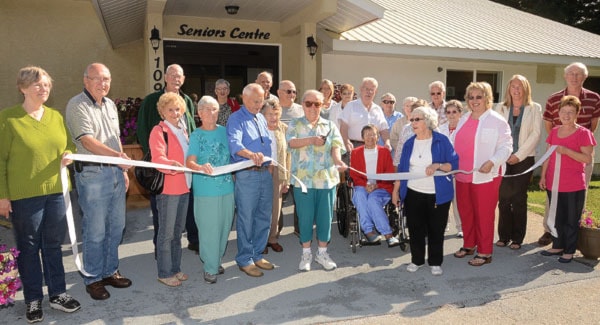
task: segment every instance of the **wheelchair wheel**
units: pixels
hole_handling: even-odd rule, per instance
[[[351,236],[350,242],[352,251],[354,253],[356,253],[357,249],[358,244],[359,246],[359,242],[358,233],[356,232],[352,232],[350,236]]]
[[[388,216],[390,227],[392,228],[392,232],[393,236],[398,236],[398,235],[400,231],[400,225],[398,209],[397,208],[393,203],[389,202],[385,207],[387,216]]]
[[[349,203],[350,205],[349,198],[348,187],[346,183],[342,183],[337,187],[336,202],[336,217],[338,229],[339,233],[345,238],[348,236],[349,230],[349,226],[347,220],[347,216],[349,208],[350,210]]]

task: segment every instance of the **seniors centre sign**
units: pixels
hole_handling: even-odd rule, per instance
[[[229,38],[239,40],[269,40],[271,37],[271,33],[263,31],[259,28],[252,30],[246,30],[239,27],[235,27],[230,30],[207,27],[203,28],[197,28],[191,27],[187,24],[181,24],[177,33],[177,35],[184,36],[190,36],[202,38],[211,38],[220,39]]]

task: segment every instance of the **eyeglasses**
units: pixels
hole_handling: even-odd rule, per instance
[[[87,78],[92,81],[98,83],[109,83],[111,82],[111,78],[107,77],[90,77],[88,76]]]
[[[446,111],[445,114],[448,115],[453,114],[457,114],[460,112],[456,111]]]
[[[420,118],[416,117],[418,118],[412,118],[408,120],[412,123],[415,122],[423,121],[422,120],[424,121],[424,118]]]
[[[316,102],[308,101],[304,101],[304,106],[306,106],[308,108],[312,106],[314,106],[315,108],[319,108],[324,104],[321,102]]]
[[[387,104],[395,104],[395,101],[391,100],[382,100],[382,103]]]
[[[468,100],[475,100],[473,99],[479,100],[483,98],[483,96],[479,95],[477,96],[470,96],[469,95]]]
[[[219,88],[221,87],[215,89],[218,91],[226,91],[230,89],[228,88]]]
[[[281,90],[284,92],[288,94],[288,95],[291,94],[297,94],[297,91],[293,89],[288,89],[286,90]]]
[[[430,95],[432,96],[436,95],[440,95],[443,93],[441,92],[431,92]]]

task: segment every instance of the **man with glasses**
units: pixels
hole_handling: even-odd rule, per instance
[[[157,104],[161,95],[168,92],[177,93],[184,99],[186,106],[186,111],[181,120],[187,129],[188,135],[192,133],[196,128],[193,116],[195,111],[195,106],[191,98],[181,90],[185,80],[185,76],[182,67],[177,64],[172,64],[167,67],[165,75],[165,87],[161,90],[147,95],[142,102],[138,115],[136,132],[138,140],[145,155],[149,150],[149,138],[151,130],[162,120],[157,109]],[[188,243],[188,249],[194,251],[197,255],[199,252],[199,245],[198,232],[193,213],[193,196],[190,190],[190,200],[188,206],[188,213],[186,219],[186,227]],[[158,220],[158,212],[156,206],[156,195],[151,194],[150,199],[154,230],[153,242],[155,246],[155,255],[156,253],[156,241],[159,227]]]
[[[371,77],[364,77],[360,89],[360,98],[356,100],[349,102],[339,116],[340,126],[340,130],[347,152],[351,152],[356,147],[364,144],[361,135],[361,131],[364,126],[368,124],[372,124],[380,130],[379,132],[385,147],[391,151],[392,147],[390,143],[388,127],[382,108],[373,102],[377,92],[378,84],[377,80]]]
[[[446,101],[445,103],[446,89],[444,83],[440,81],[435,81],[429,84],[429,88],[431,99],[430,105],[438,114],[438,125],[440,126],[447,123],[447,118],[445,114],[445,109]]]
[[[227,125],[227,132],[232,163],[251,160],[255,165],[235,172],[235,186],[234,193],[237,215],[236,225],[238,253],[235,258],[240,270],[252,277],[259,277],[264,275],[260,269],[267,270],[275,269],[272,263],[263,258],[263,251],[267,244],[271,222],[273,198],[273,183],[271,162],[263,161],[264,157],[271,157],[271,145],[273,141],[267,127],[266,119],[260,112],[264,102],[264,89],[258,83],[252,83],[244,87],[242,95],[243,107],[230,116]]]
[[[394,95],[388,92],[381,96],[381,107],[383,108],[383,112],[388,126],[387,130],[391,133],[391,129],[394,124],[398,119],[402,118],[403,114],[395,110],[396,99]],[[383,139],[379,138],[377,144],[383,146],[384,144]],[[394,150],[392,150],[392,158],[393,154]],[[394,143],[390,142],[392,145]]]
[[[284,80],[280,82],[278,92],[279,100],[282,110],[282,114],[280,120],[287,124],[292,120],[290,119],[298,118],[304,116],[304,113],[301,105],[295,103],[297,92],[296,88],[293,82],[289,80]]]
[[[86,288],[92,299],[99,300],[109,299],[110,295],[104,286],[108,285],[118,288],[127,288],[133,283],[121,275],[118,269],[119,264],[118,247],[121,242],[125,225],[126,193],[129,183],[127,172],[128,166],[78,161],[74,163],[77,194],[82,213],[82,238],[83,268],[87,274],[83,277]],[[101,63],[92,63],[85,69],[83,81],[85,86],[84,91],[69,100],[66,109],[66,122],[79,154],[98,155],[129,159],[121,148],[117,109],[113,101],[106,97],[110,89],[111,77],[109,69]]]

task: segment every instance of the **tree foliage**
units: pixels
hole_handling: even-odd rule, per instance
[[[492,0],[493,1],[505,5],[533,14],[543,17],[584,30],[600,35],[600,0]]]

